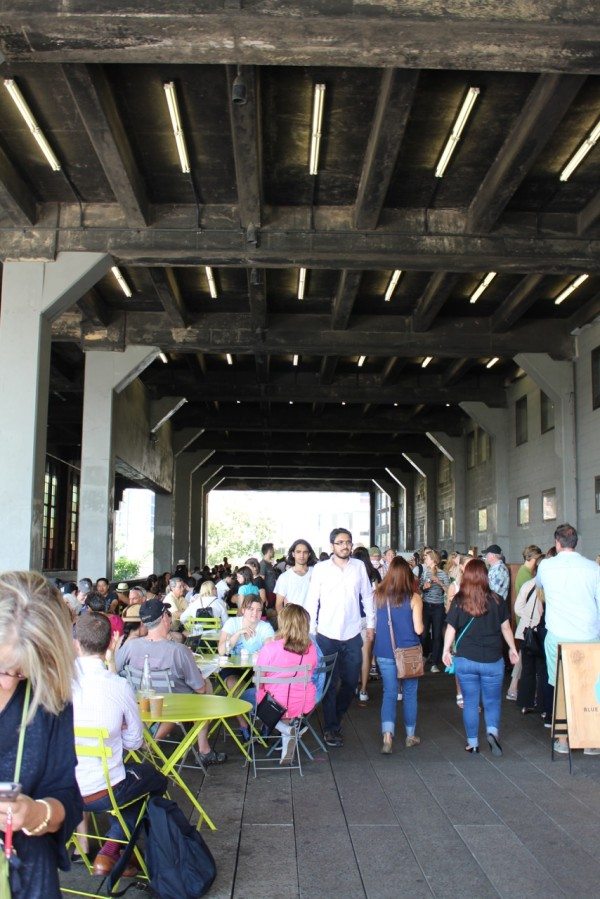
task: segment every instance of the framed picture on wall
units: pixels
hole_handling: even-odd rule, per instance
[[[530,519],[530,505],[529,496],[523,496],[518,498],[517,503],[517,520],[518,526],[525,526],[529,525]]]
[[[478,531],[483,532],[487,531],[487,508],[485,507],[478,510]]]
[[[542,515],[543,521],[549,521],[556,520],[557,516],[556,488],[546,490],[542,491]]]

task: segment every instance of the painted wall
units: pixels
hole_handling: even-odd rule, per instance
[[[578,338],[578,357],[575,366],[577,455],[578,477],[578,520],[577,525],[580,536],[579,548],[587,556],[593,558],[600,552],[600,513],[595,512],[595,478],[600,476],[600,408],[594,410],[592,400],[592,373],[591,351],[600,346],[600,323],[584,328]]]
[[[151,439],[149,419],[150,402],[146,391],[141,381],[137,378],[130,386],[115,396],[113,408],[114,421],[113,430],[113,448],[117,463],[117,467],[133,479],[141,481],[144,487],[158,487],[170,492],[173,486],[173,455],[171,445],[171,424],[167,421]]]
[[[473,465],[467,457],[466,484],[466,530],[467,534],[466,547],[476,546],[480,551],[496,540],[496,479],[493,458],[496,448],[492,440],[490,457],[484,461],[478,461],[476,452]],[[479,529],[479,513],[482,508],[486,510],[487,525],[483,530]],[[467,427],[464,440],[468,443],[470,433],[476,434],[477,430],[473,424]]]

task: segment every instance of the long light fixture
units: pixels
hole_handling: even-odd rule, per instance
[[[365,361],[367,357],[365,355],[361,355],[358,360],[357,364],[359,368],[363,366]]]
[[[210,295],[212,299],[216,299],[218,295],[215,281],[213,272],[211,266],[205,266],[205,271],[208,282]]]
[[[435,177],[442,178],[452,155],[461,136],[463,130],[477,98],[480,92],[479,87],[469,87],[451,131],[451,133],[443,149],[435,171]]]
[[[555,298],[554,303],[555,305],[559,305],[574,291],[583,283],[589,278],[589,274],[583,274],[578,277],[569,285]]]
[[[593,129],[576,151],[560,174],[560,180],[564,182],[568,180],[571,175],[595,145],[600,138],[600,120],[598,120]]]
[[[57,172],[61,170],[61,165],[49,144],[14,79],[7,78],[3,80],[6,88],[16,106],[53,171]]]
[[[402,270],[395,270],[392,275],[388,284],[385,294],[384,298],[385,302],[389,302],[395,290],[399,280],[402,274]]]
[[[167,364],[169,360],[165,353],[161,351],[160,353],[159,351],[158,358],[165,364]]]
[[[486,365],[486,369],[490,369],[499,361],[499,357],[492,357],[494,358],[490,359]]]
[[[226,356],[226,360],[228,364],[228,365],[232,366],[233,364],[233,358],[231,354],[227,352]]]
[[[118,283],[126,297],[130,298],[132,295],[132,291],[120,270],[117,266],[111,267],[111,271]]]
[[[298,283],[297,292],[297,296],[298,300],[304,300],[307,269],[305,268],[300,268],[299,271]]]
[[[316,83],[314,89],[311,139],[309,169],[309,174],[314,175],[318,174],[318,169],[320,145],[322,133],[322,125],[324,108],[325,92],[326,87],[324,83]]]
[[[181,119],[177,97],[176,86],[174,82],[167,82],[163,85],[166,97],[174,135],[179,156],[181,169],[183,173],[190,173],[190,165]]]
[[[476,303],[479,298],[488,287],[495,278],[497,274],[496,272],[489,272],[485,277],[480,283],[470,298],[470,303],[472,304]]]
[[[426,368],[432,360],[433,358],[432,356],[429,356],[425,357],[422,363],[422,368]]]
[[[298,366],[299,361],[299,357],[298,354],[294,354],[293,357],[293,366]]]

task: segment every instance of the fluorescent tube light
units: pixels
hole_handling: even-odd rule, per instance
[[[426,356],[422,363],[422,368],[426,368],[430,362],[431,362],[433,357],[429,356]]]
[[[239,404],[237,405],[241,404],[241,401],[240,400],[236,400],[236,404]]]
[[[117,266],[111,267],[111,271],[118,283],[126,297],[132,297],[132,291],[122,274],[120,270]]]
[[[205,266],[205,271],[208,282],[210,294],[211,298],[216,299],[217,297],[217,290],[215,281],[212,269],[210,266]]]
[[[439,178],[443,177],[445,171],[462,133],[475,102],[481,90],[477,87],[470,87],[466,95],[453,126],[451,133],[439,159],[435,172],[435,177]]]
[[[322,124],[324,108],[325,91],[326,85],[318,82],[314,88],[312,126],[309,167],[309,174],[314,175],[318,173],[319,154],[322,131]]]
[[[233,359],[231,354],[230,353],[226,353],[226,358],[228,365],[233,365]]]
[[[493,281],[497,274],[496,272],[489,272],[481,282],[473,293],[470,298],[470,303],[473,304],[476,302],[491,283]]]
[[[384,298],[385,302],[389,302],[394,292],[400,278],[402,274],[402,270],[395,270],[392,275],[388,284],[385,294]]]
[[[588,274],[583,274],[578,277],[559,294],[554,301],[554,305],[559,305],[575,290],[590,277]]]
[[[600,137],[600,119],[594,127],[588,136],[579,147],[569,161],[561,173],[560,178],[561,181],[567,181],[576,168],[578,167],[586,156],[596,144]]]
[[[293,365],[296,366],[298,365],[299,361],[299,356],[296,354],[294,354],[293,359]]]
[[[304,299],[307,270],[306,268],[300,268],[299,273],[297,293],[298,300],[302,300]]]
[[[165,364],[167,364],[169,360],[165,353],[161,351],[158,355],[159,359]]]
[[[345,406],[346,404],[345,400],[344,402],[343,400],[341,403],[342,406]]]
[[[163,85],[167,101],[173,131],[179,156],[181,169],[183,173],[190,173],[190,166],[184,134],[182,126],[175,84],[174,82],[168,82]]]
[[[33,136],[53,171],[60,171],[61,166],[56,156],[52,150],[45,136],[41,130],[27,103],[14,79],[7,78],[3,80],[6,88]]]
[[[493,358],[489,360],[485,367],[488,369],[490,369],[499,361],[499,357],[493,357]]]
[[[361,355],[358,360],[358,364],[357,362],[358,367],[362,367],[367,358],[365,355]]]

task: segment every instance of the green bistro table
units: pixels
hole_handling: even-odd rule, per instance
[[[198,827],[204,819],[211,829],[217,829],[194,794],[186,784],[176,766],[180,762],[197,739],[202,726],[208,722],[222,723],[238,745],[240,744],[227,719],[245,715],[251,710],[251,704],[240,699],[224,696],[193,694],[165,693],[162,714],[158,717],[148,712],[143,712],[141,716],[145,727],[146,739],[159,770],[180,786],[200,815]],[[150,731],[150,725],[156,723],[178,723],[186,722],[192,726],[168,758]]]
[[[224,695],[233,699],[238,699],[243,692],[252,685],[253,665],[252,656],[246,661],[242,662],[239,655],[232,655],[228,657],[227,663],[219,663],[219,667],[210,675],[216,680],[216,690],[218,695]],[[211,653],[195,654],[198,667],[202,668],[203,664],[216,662],[219,658],[219,654]],[[239,677],[232,687],[228,687],[226,679],[221,676],[221,671],[233,669]],[[265,745],[259,733],[253,726],[248,715],[244,714],[243,716],[255,738]],[[235,733],[231,735],[245,757],[250,761],[250,756],[245,747],[240,741]],[[218,725],[217,721],[210,730],[211,734]]]

